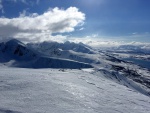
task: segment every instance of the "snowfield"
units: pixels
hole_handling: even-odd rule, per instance
[[[149,67],[147,68],[142,67],[142,66],[132,62],[125,61],[119,58],[120,53],[118,53],[118,56],[114,55],[115,51],[107,51],[92,48],[88,46],[81,43],[76,43],[68,42],[64,43],[50,42],[37,43],[29,44],[25,44],[15,39],[0,43],[0,113],[150,113],[150,72]],[[137,54],[141,56],[142,55],[146,55],[145,54]]]
[[[105,77],[102,72],[94,72],[97,71],[92,68],[88,69],[80,69],[82,70],[74,69],[44,69],[33,69],[13,68],[1,66],[0,71],[0,113],[150,113],[150,98],[127,87],[114,82],[106,78]]]

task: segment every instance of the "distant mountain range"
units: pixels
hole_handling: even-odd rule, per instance
[[[50,55],[43,54],[45,53],[42,52],[47,52],[42,50],[47,47],[48,43],[47,44],[44,48],[44,46],[42,46],[45,43],[41,44],[41,47],[40,49],[40,45],[38,48],[33,48],[34,46],[36,47],[36,45],[32,44],[34,45],[28,44],[29,45],[24,44],[21,42],[15,39],[13,39],[6,42],[4,42],[0,43],[0,62],[3,63],[8,66],[18,67],[33,68],[89,68],[93,67],[89,64],[68,59],[52,57],[51,53]],[[58,55],[55,47],[54,48],[50,42],[51,49],[50,50],[54,55]],[[75,50],[75,46],[79,46],[80,45],[75,45],[74,48]],[[80,47],[78,47],[78,50],[80,50]],[[87,51],[88,51],[88,49],[84,50]]]

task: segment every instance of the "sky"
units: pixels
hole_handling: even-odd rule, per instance
[[[65,41],[69,40],[80,41],[84,42],[85,41],[91,42],[92,41],[103,41],[103,42],[107,41],[111,42],[115,41],[138,42],[143,42],[150,43],[150,0],[0,0],[0,39],[2,40],[6,39],[15,38],[28,42],[39,42],[52,40],[53,41]]]

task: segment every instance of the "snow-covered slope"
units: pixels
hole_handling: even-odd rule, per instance
[[[150,113],[150,98],[134,91],[122,85],[120,85],[104,77],[103,73],[97,73],[92,69],[74,70],[44,69],[32,69],[10,68],[1,68],[0,71],[0,113]]]
[[[86,63],[80,62],[75,61],[66,59],[62,59],[47,57],[39,57],[39,58],[33,61],[32,66],[34,68],[64,68],[73,69],[88,68],[92,68],[92,67],[91,65]],[[27,67],[30,67],[31,66],[30,63]],[[26,67],[26,65],[24,66]]]
[[[9,66],[17,67],[30,68],[68,68],[75,69],[88,68],[92,68],[92,67],[101,72],[108,73],[105,77],[125,86],[129,87],[145,95],[150,96],[150,78],[149,80],[150,71],[147,69],[137,65],[133,63],[124,61],[117,58],[107,52],[97,51],[83,44],[78,44],[67,42],[63,44],[61,42],[60,44],[55,42],[47,42],[36,44],[30,44],[26,45],[16,40],[12,40],[10,41],[5,43],[1,43],[0,45],[1,51],[0,57],[1,65],[4,66],[4,65]]]
[[[90,47],[83,44],[82,43],[78,44],[67,42],[66,43],[46,42],[39,44],[30,44],[26,45],[21,42],[17,40],[11,40],[7,42],[0,43],[0,113],[68,113],[150,113],[150,102],[149,98],[150,94],[150,71],[146,68],[144,68],[136,64],[129,62],[116,58],[113,54],[108,51],[103,51],[95,50]],[[39,68],[37,69],[26,69],[28,68]],[[47,69],[38,69],[40,68],[49,68]],[[19,67],[17,68],[10,68],[12,67]],[[19,68],[21,67],[25,69]],[[51,69],[56,68],[58,69]]]

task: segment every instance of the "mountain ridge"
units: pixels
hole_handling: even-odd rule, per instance
[[[45,57],[45,55],[39,54],[39,52],[35,50],[33,50],[29,47],[21,42],[15,39],[13,39],[3,43],[5,42],[0,43],[0,53],[1,53],[0,57],[2,57],[1,60],[1,62],[5,62],[6,63],[12,60],[16,61],[15,62],[15,65],[12,64],[11,66],[18,67],[18,66],[21,67],[40,68],[57,68],[58,65],[58,68],[87,68],[92,67],[91,65],[84,63],[66,59],[59,59],[55,58]],[[48,63],[43,64],[43,67],[41,64],[43,60]],[[70,64],[68,65],[64,65],[65,63]],[[3,59],[7,59],[6,61]],[[56,63],[53,62],[55,61]],[[51,64],[50,62],[51,60]]]

